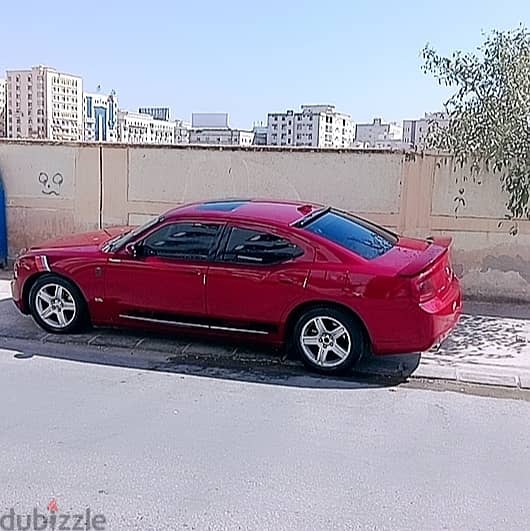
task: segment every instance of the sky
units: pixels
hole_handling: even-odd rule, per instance
[[[341,0],[268,0],[261,2],[242,0],[148,0],[93,0],[81,3],[70,0],[26,0],[22,2],[1,0],[0,33],[2,40],[0,55],[0,78],[6,70],[43,64],[83,77],[85,90],[117,91],[120,108],[135,110],[142,106],[170,106],[173,117],[191,120],[191,112],[229,112],[231,126],[250,128],[254,122],[266,121],[267,113],[296,109],[302,104],[334,104],[340,111],[349,113],[355,122],[366,122],[377,116],[389,121],[421,117],[425,111],[439,110],[449,93],[421,70],[421,49],[429,42],[439,53],[448,54],[457,49],[472,50],[481,43],[483,31],[514,28],[521,23],[530,26],[530,0],[410,0],[406,2]]]

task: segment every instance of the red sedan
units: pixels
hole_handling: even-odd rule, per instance
[[[343,371],[356,363],[365,352],[384,354],[425,351],[441,341],[456,325],[461,311],[461,288],[450,263],[449,240],[421,240],[402,237],[354,215],[328,207],[291,201],[221,200],[182,205],[137,228],[110,229],[66,237],[39,245],[23,253],[14,264],[13,300],[23,314],[30,314],[45,331],[67,334],[91,323],[100,326],[132,326],[151,329],[183,329],[264,339],[272,343],[290,345],[309,367],[328,373]]]

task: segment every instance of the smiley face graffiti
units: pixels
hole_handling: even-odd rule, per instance
[[[57,172],[50,178],[46,172],[39,172],[38,180],[42,187],[41,192],[46,195],[52,195],[59,196],[61,191],[61,187],[64,181],[64,179],[61,173]]]

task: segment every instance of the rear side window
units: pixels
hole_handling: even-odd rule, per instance
[[[272,264],[284,262],[302,255],[303,251],[297,246],[286,239],[270,233],[241,228],[233,228],[232,230],[223,256],[224,260],[237,263],[260,264]]]
[[[392,248],[397,242],[397,238],[391,233],[382,228],[365,221],[346,214],[331,211],[324,214],[308,224],[305,228],[309,231],[325,238],[353,252],[363,258],[369,260],[374,259],[384,254]]]

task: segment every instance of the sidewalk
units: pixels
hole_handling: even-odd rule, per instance
[[[470,383],[476,383],[530,389],[530,319],[525,319],[463,315],[459,324],[437,352],[427,352],[422,355],[421,363],[412,376],[427,378],[439,378]]]
[[[530,389],[530,318],[502,317],[464,314],[458,326],[438,351],[423,353],[418,363],[418,355],[374,357],[363,362],[358,369],[358,373],[385,376],[407,376],[411,378],[432,379]],[[14,308],[5,305],[10,296],[9,280],[0,280],[0,301],[4,300],[4,306],[8,309],[0,311],[0,336],[33,339],[53,343],[87,343],[110,347],[124,344],[138,351],[147,350],[156,343],[156,351],[174,355],[176,341],[163,337],[153,343],[152,338],[145,340],[105,331],[95,331],[90,334],[67,336],[53,336],[41,331],[30,320],[18,315]],[[521,313],[516,306],[482,305],[482,310],[487,313],[505,315]],[[215,352],[220,346],[204,344],[200,347]]]

